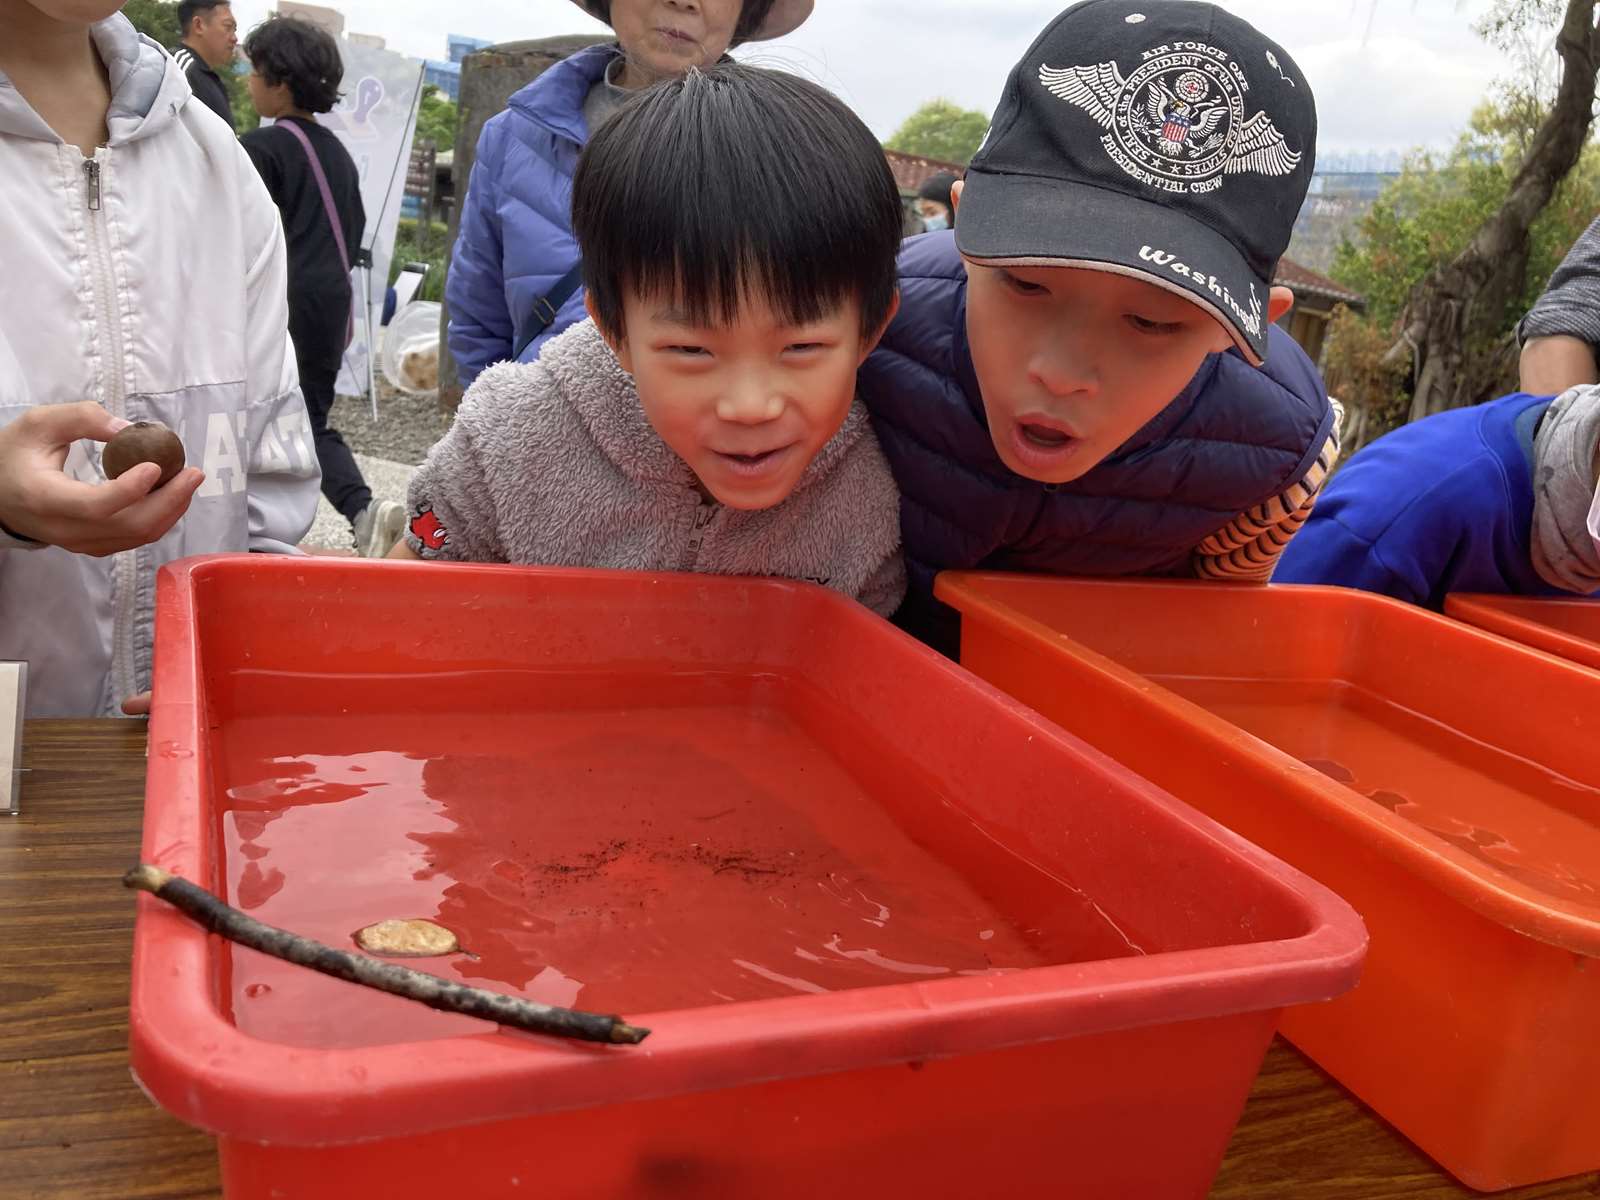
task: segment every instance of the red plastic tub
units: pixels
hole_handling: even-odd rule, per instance
[[[1455,594],[1446,597],[1445,612],[1451,616],[1489,631],[1600,671],[1600,599],[1537,598],[1470,594]]]
[[[456,931],[467,953],[417,964],[483,986],[625,1015],[655,1032],[640,1047],[594,1047],[515,1034],[294,970],[209,937],[150,897],[140,896],[131,993],[132,1064],[150,1095],[179,1118],[218,1134],[229,1198],[1024,1195],[1204,1196],[1283,1006],[1328,998],[1353,986],[1366,946],[1360,919],[1333,896],[830,591],[777,581],[243,557],[188,561],[161,574],[144,858],[222,893],[257,917],[348,946],[351,931],[382,917],[431,917]]]
[[[1119,761],[1338,891],[1364,915],[1373,939],[1361,987],[1332,1004],[1285,1013],[1283,1032],[1450,1171],[1475,1188],[1493,1190],[1600,1168],[1600,697],[1599,675],[1420,609],[1345,589],[1047,580],[1007,574],[941,577],[938,594],[962,611],[962,662]]]

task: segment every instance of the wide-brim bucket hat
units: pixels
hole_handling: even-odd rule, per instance
[[[810,16],[814,6],[814,0],[775,0],[770,11],[760,27],[744,40],[751,41],[771,40],[785,35],[795,30]],[[594,0],[572,0],[575,4],[590,15],[605,21]]]

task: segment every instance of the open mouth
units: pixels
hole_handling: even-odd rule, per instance
[[[719,458],[736,474],[755,476],[764,474],[777,468],[793,447],[787,446],[753,453],[740,453],[716,452]]]
[[[1071,436],[1064,431],[1051,427],[1032,423],[1022,422],[1018,427],[1021,434],[1031,444],[1043,450],[1059,449],[1073,440]]]
[[[1061,469],[1063,463],[1074,454],[1082,442],[1080,438],[1053,422],[1022,418],[1013,425],[1010,439],[1015,461],[1027,470],[1053,474]]]

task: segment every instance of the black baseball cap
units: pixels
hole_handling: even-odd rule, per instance
[[[1190,299],[1221,321],[1246,357],[1258,365],[1266,356],[1266,298],[1278,259],[1286,248],[1314,169],[1316,108],[1307,80],[1285,51],[1246,22],[1214,5],[1183,0],[1087,0],[1065,11],[1047,26],[1009,76],[988,134],[966,175],[955,239],[962,254],[985,265],[1073,266],[1138,277]]]

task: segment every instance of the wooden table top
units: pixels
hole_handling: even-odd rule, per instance
[[[144,777],[144,721],[29,721],[25,734],[21,817],[0,819],[0,1008],[7,1014],[0,1026],[0,1198],[23,1200],[214,1200],[219,1194],[215,1147],[210,1137],[182,1125],[152,1105],[132,1082],[126,1056],[128,977],[135,898],[117,880],[137,860]],[[1212,1192],[1213,1200],[1441,1200],[1477,1195],[1457,1184],[1281,1039],[1270,1050]],[[1599,1173],[1499,1194],[1505,1200],[1600,1197]]]

